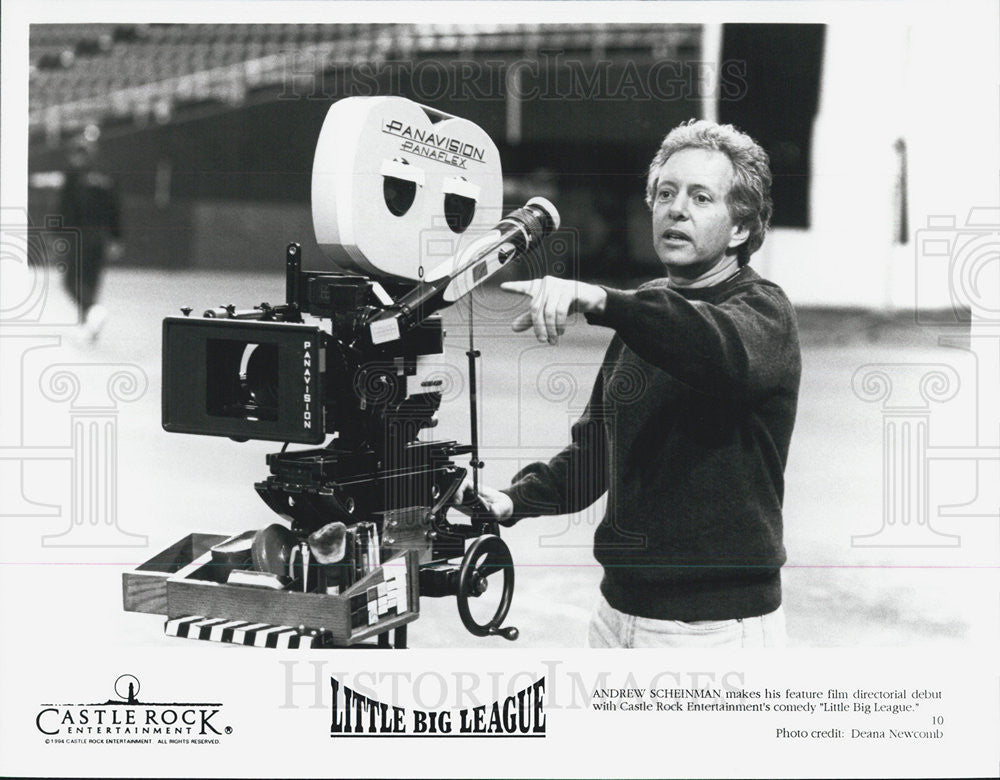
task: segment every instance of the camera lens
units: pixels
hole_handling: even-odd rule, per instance
[[[246,386],[252,400],[261,412],[273,410],[276,412],[278,405],[278,349],[276,345],[270,345],[260,344],[255,347],[249,357],[246,368]]]

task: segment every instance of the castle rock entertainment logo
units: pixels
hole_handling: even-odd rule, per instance
[[[331,676],[332,704],[331,737],[503,737],[544,738],[546,727],[544,709],[545,677],[515,694],[489,704],[461,709],[456,712],[449,710],[427,711],[416,709],[410,710],[381,702],[344,686],[335,678]]]
[[[115,696],[99,703],[57,704],[42,704],[35,720],[36,729],[46,737],[45,744],[81,743],[112,744],[219,744],[223,736],[233,733],[232,727],[221,723],[222,704],[205,702],[162,702],[144,701],[139,698],[140,681],[132,674],[122,674],[115,680],[113,688]]]

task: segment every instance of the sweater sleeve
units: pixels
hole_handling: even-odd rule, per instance
[[[721,302],[690,300],[667,286],[652,286],[633,291],[607,289],[607,301],[604,314],[587,314],[588,322],[613,328],[629,348],[646,361],[697,391],[713,396],[746,399],[771,390],[780,384],[787,370],[786,359],[790,345],[790,334],[794,329],[790,304],[778,288],[765,284],[743,286]]]
[[[603,410],[603,379],[599,373],[584,413],[572,426],[570,444],[549,461],[532,463],[519,471],[512,480],[512,485],[502,491],[511,498],[514,506],[513,516],[503,524],[510,525],[525,517],[568,514],[578,512],[592,504],[606,492],[608,479],[607,444]]]

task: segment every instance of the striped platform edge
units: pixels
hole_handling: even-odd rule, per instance
[[[203,616],[186,616],[167,620],[165,624],[165,635],[182,638],[203,640],[257,647],[263,647],[279,649],[303,649],[325,647],[331,639],[330,632],[323,632],[292,627],[219,618],[207,618]]]

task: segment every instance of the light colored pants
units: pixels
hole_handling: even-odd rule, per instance
[[[591,648],[737,648],[784,647],[786,642],[785,616],[782,607],[764,616],[738,619],[685,622],[674,620],[661,620],[638,617],[621,612],[610,605],[602,594],[592,614],[589,628],[588,643]]]

